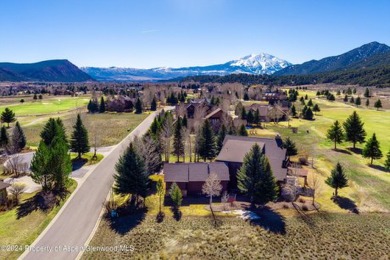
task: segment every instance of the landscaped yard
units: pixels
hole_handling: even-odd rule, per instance
[[[23,210],[17,207],[11,210],[3,212],[0,212],[0,245],[19,245],[23,247],[26,245],[30,245],[39,235],[55,216],[70,195],[77,187],[77,182],[71,179],[68,190],[70,191],[65,200],[61,201],[59,206],[57,206],[48,212],[45,212],[41,210],[32,208],[29,210]],[[0,259],[15,259],[24,252],[22,251],[12,251],[0,250]],[[31,194],[23,194],[20,204],[29,203],[29,201],[36,193]],[[19,214],[20,218],[17,218]]]

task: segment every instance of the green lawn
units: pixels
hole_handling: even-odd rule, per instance
[[[59,96],[45,97],[45,99],[39,100],[25,99],[24,103],[17,102],[5,105],[0,105],[0,113],[7,107],[13,110],[17,116],[41,115],[62,112],[78,108],[80,107],[85,108],[89,100],[89,97],[81,97]]]
[[[283,138],[290,136],[296,143],[301,154],[305,153],[314,158],[315,168],[311,171],[318,171],[324,180],[329,175],[331,170],[338,161],[345,167],[348,176],[350,180],[349,187],[341,190],[341,195],[353,199],[360,209],[364,211],[390,211],[390,174],[381,169],[384,162],[384,158],[374,161],[374,168],[368,165],[370,159],[365,159],[361,155],[349,151],[348,148],[352,147],[352,143],[345,143],[338,145],[339,151],[332,150],[333,146],[332,142],[326,139],[326,133],[331,124],[336,120],[343,122],[355,109],[365,123],[364,127],[367,133],[367,139],[375,132],[380,143],[384,156],[390,149],[390,135],[387,133],[390,128],[390,111],[378,111],[361,107],[358,108],[342,102],[330,102],[326,100],[313,98],[313,102],[320,104],[321,112],[316,116],[314,121],[310,121],[298,119],[293,119],[290,124],[298,127],[298,133],[294,134],[287,126],[287,122],[282,122],[276,125],[272,123],[266,124],[267,130],[257,130],[258,135],[264,135],[268,136],[277,133],[281,134]],[[333,190],[324,184],[318,200],[327,210],[337,211],[341,209],[330,200]],[[300,95],[305,95],[314,96],[316,92],[308,91],[300,91]],[[358,144],[357,148],[363,148],[364,145]],[[296,105],[299,111],[300,106],[298,101]]]
[[[85,161],[85,166],[90,165],[96,164],[100,162],[104,157],[102,154],[97,153],[96,155],[96,159],[93,159],[94,152],[89,152],[81,155],[81,160]],[[77,161],[78,154],[72,152],[71,155],[71,160],[73,161]]]
[[[60,205],[48,212],[44,212],[40,210],[36,210],[25,216],[17,219],[17,208],[4,212],[0,212],[0,245],[23,245],[30,245],[46,227],[55,216],[63,205],[66,200],[62,200]],[[15,259],[24,252],[21,251],[8,252],[0,249],[0,259]],[[77,188],[77,182],[71,179],[70,187],[68,189],[71,193]],[[21,200],[21,204],[36,194],[24,194]],[[67,199],[70,195],[70,192],[67,197]]]

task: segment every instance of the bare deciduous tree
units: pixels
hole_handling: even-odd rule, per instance
[[[218,196],[220,195],[222,190],[222,186],[220,180],[218,180],[218,177],[216,173],[212,172],[211,172],[205,182],[202,187],[202,193],[206,194],[210,199],[209,201],[210,205],[210,209],[212,213],[214,220],[216,226],[216,223],[217,225],[216,220],[214,213],[212,209],[212,197],[214,196]]]
[[[15,199],[17,205],[19,202],[19,197],[24,191],[26,187],[27,186],[23,183],[14,182],[9,189],[9,191]]]
[[[156,142],[151,136],[147,135],[141,139],[137,137],[134,138],[133,142],[135,147],[144,160],[146,169],[147,169],[148,173],[148,174],[152,174],[157,170],[155,169],[159,169],[161,165],[161,161],[160,152],[158,149]]]
[[[165,121],[163,125],[161,133],[161,137],[163,140],[163,145],[165,162],[169,162],[170,153],[171,145],[171,140],[173,133],[173,123],[171,117],[168,117]]]
[[[315,203],[315,198],[321,191],[322,186],[323,182],[319,176],[318,177],[318,173],[316,173],[312,172],[312,173],[308,175],[308,185],[312,190],[313,188],[312,202],[313,206]]]

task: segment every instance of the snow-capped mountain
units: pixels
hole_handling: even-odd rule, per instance
[[[291,63],[266,53],[262,53],[257,55],[249,55],[237,60],[233,60],[223,64],[212,65],[208,66],[200,66],[176,68],[163,67],[148,69],[124,68],[112,67],[108,68],[86,67],[80,68],[85,72],[97,80],[104,81],[142,81],[165,80],[181,77],[197,75],[225,75],[237,73],[257,74],[271,74],[284,68],[291,65]]]

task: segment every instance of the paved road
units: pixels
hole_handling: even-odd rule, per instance
[[[33,249],[40,249],[44,252],[37,252],[30,250],[22,255],[20,259],[37,259],[41,260],[46,259],[75,259],[78,255],[78,251],[71,248],[67,251],[64,247],[80,247],[84,245],[94,228],[99,218],[103,204],[113,184],[114,165],[124,150],[135,136],[143,134],[147,131],[156,114],[151,114],[116,147],[112,151],[109,155],[104,158],[101,162],[77,189],[52,222],[40,236],[32,245]],[[60,251],[55,252],[56,246],[62,247]],[[51,248],[52,252],[48,252]]]

